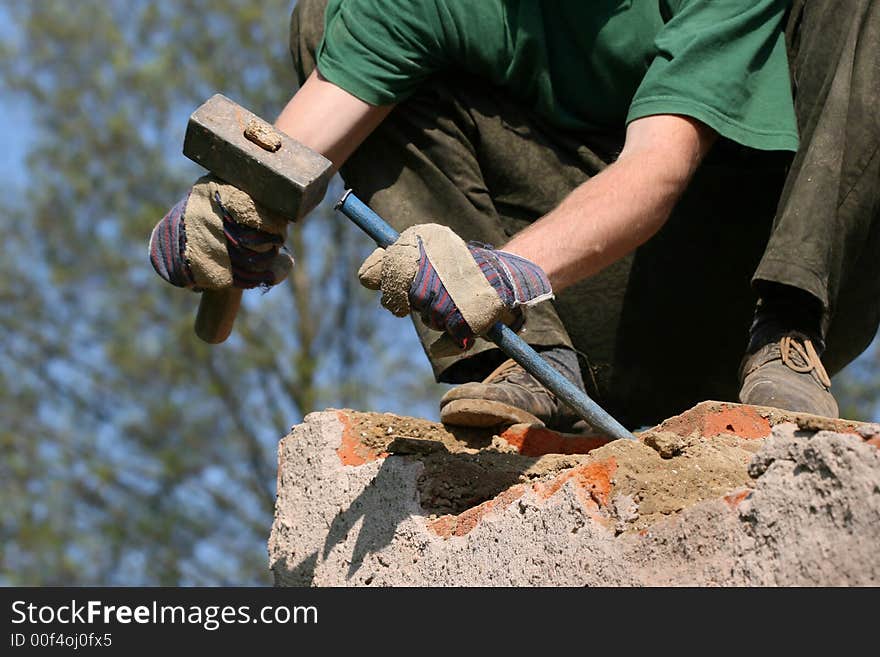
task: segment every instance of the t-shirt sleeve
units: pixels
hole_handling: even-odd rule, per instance
[[[442,28],[435,3],[422,0],[329,0],[325,16],[325,32],[317,53],[317,65],[320,72],[326,79],[366,102],[375,105],[385,105],[399,102],[411,95],[422,82],[441,67],[444,51]]]
[[[658,34],[655,41],[656,54],[630,105],[626,123],[645,116],[660,114],[679,114],[693,117],[708,125],[725,137],[745,146],[765,150],[797,150],[798,140],[782,23],[788,1],[779,0],[667,0],[671,17]]]

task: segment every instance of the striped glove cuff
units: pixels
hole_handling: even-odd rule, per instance
[[[520,256],[503,251],[493,249],[490,245],[469,241],[468,246],[474,258],[489,282],[498,293],[504,303],[509,307],[530,306],[553,297],[550,282],[542,269],[530,261]]]

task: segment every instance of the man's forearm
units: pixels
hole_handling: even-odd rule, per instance
[[[677,116],[653,116],[633,122],[627,134],[627,144],[617,161],[602,172],[577,188],[555,209],[540,220],[514,237],[503,249],[527,258],[543,268],[557,292],[583,279],[589,277],[632,251],[651,237],[662,227],[700,162],[714,141],[715,133],[697,121]]]

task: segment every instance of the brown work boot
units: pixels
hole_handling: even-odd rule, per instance
[[[508,359],[492,372],[481,382],[470,382],[449,390],[440,401],[440,415],[442,423],[453,426],[482,427],[507,426],[519,423],[524,423],[547,427],[559,431],[571,431],[573,426],[579,419],[571,410],[513,360]],[[583,430],[580,425],[574,430]]]
[[[835,418],[839,415],[838,405],[830,390],[831,382],[812,341],[802,333],[791,331],[783,335],[777,340],[769,342],[744,358],[740,370],[741,389],[738,397],[742,403],[777,408]]]

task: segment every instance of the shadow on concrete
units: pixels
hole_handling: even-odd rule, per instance
[[[328,531],[323,550],[323,558],[327,557],[333,548],[346,540],[357,522],[362,519],[348,570],[348,578],[352,577],[368,554],[378,552],[390,544],[400,523],[411,514],[412,506],[399,498],[406,483],[401,481],[399,471],[391,466],[395,457],[421,461],[424,468],[417,481],[419,510],[424,515],[458,514],[495,497],[512,486],[525,480],[525,472],[537,462],[537,458],[508,453],[485,451],[474,453],[451,452],[442,442],[429,440],[397,439],[388,445],[389,457],[385,459],[376,475],[349,507],[335,517]]]
[[[383,461],[378,472],[346,510],[340,512],[331,523],[325,542],[322,557],[326,558],[335,546],[347,540],[350,532],[359,520],[363,519],[352,554],[347,576],[350,580],[368,554],[378,552],[391,543],[398,525],[408,516],[407,506],[394,497],[401,487],[400,477],[389,465],[390,457]]]
[[[317,563],[318,551],[316,550],[303,560],[295,567],[282,573],[281,578],[283,585],[290,586],[300,586],[305,587],[312,586],[314,578]],[[277,570],[277,565],[273,570]]]

